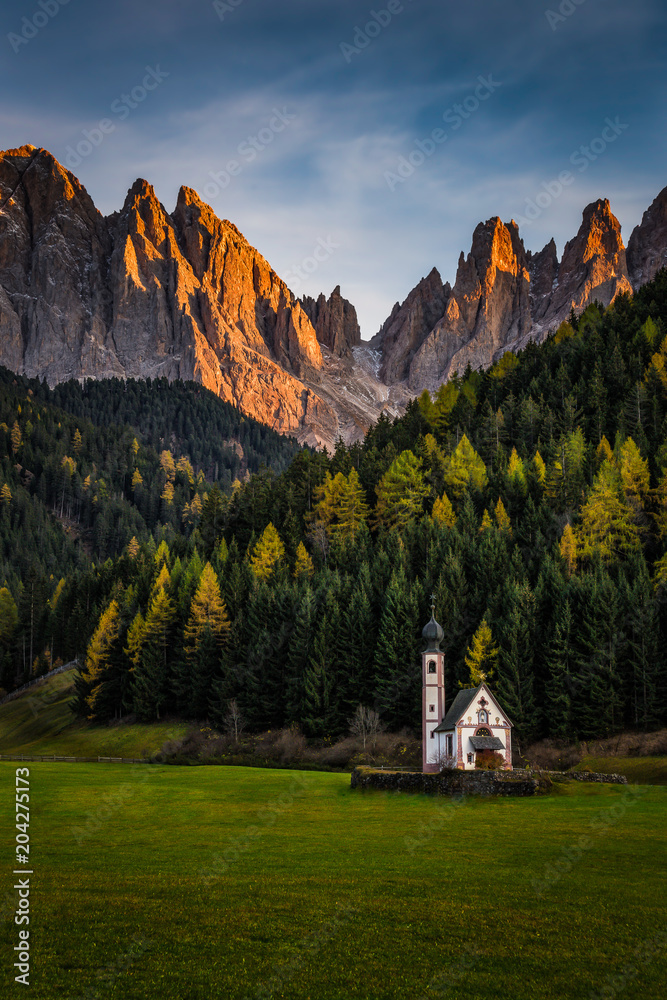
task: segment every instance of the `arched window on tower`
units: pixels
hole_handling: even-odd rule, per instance
[[[436,665],[435,661],[431,660],[428,664],[428,674],[432,674],[436,673]]]

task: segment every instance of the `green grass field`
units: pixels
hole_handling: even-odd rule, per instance
[[[654,756],[654,757],[585,757],[577,769],[586,767],[593,771],[605,774],[616,773],[624,774],[629,781],[644,784],[667,785],[667,757]]]
[[[663,788],[566,785],[547,798],[451,801],[410,795],[351,792],[347,775],[230,768],[31,763],[32,973],[30,990],[12,982],[12,947],[18,943],[17,928],[7,919],[16,904],[11,884],[15,764],[0,765],[1,830],[5,853],[3,903],[3,997],[197,1000],[277,997],[293,1000],[474,1000],[611,997],[654,998],[667,978],[664,841],[667,818],[667,791]],[[621,976],[624,989],[601,993],[607,982]]]
[[[166,740],[182,738],[189,727],[184,723],[160,723],[148,725],[93,726],[74,717],[69,707],[74,694],[74,671],[69,671],[50,678],[43,684],[29,689],[18,698],[0,706],[0,754],[24,753],[29,755],[84,756],[147,757],[159,751]]]

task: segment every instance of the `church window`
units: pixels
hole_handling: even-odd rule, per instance
[[[473,763],[473,753],[468,753],[467,756],[467,761],[469,764]]]
[[[431,731],[431,732],[430,736],[432,740],[433,739],[435,738],[435,731]]]
[[[492,735],[489,729],[485,727],[479,727],[475,732],[475,736],[489,737]]]
[[[429,710],[430,712],[434,712],[435,710],[435,705],[429,705]]]
[[[451,734],[446,736],[446,749],[447,755],[451,757],[453,753],[453,738]]]
[[[436,665],[435,661],[429,661],[428,666],[428,672],[429,674],[436,673]]]

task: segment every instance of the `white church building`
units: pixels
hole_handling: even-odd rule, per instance
[[[512,769],[511,742],[512,723],[495,696],[484,682],[477,687],[460,690],[445,714],[444,652],[439,648],[445,632],[435,620],[432,606],[432,617],[421,633],[428,644],[422,655],[423,691],[422,706],[423,771],[433,773],[447,766],[469,771],[475,769],[476,755],[479,751],[494,750],[504,757],[506,769]]]

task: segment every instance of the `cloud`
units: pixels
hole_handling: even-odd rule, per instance
[[[465,6],[439,0],[413,0],[348,64],[339,49],[383,2],[315,4],[310,0],[245,0],[221,23],[210,3],[184,6],[180,0],[125,0],[103,7],[71,3],[23,51],[2,61],[0,80],[5,98],[0,118],[4,147],[30,141],[64,157],[66,148],[108,113],[113,100],[139,83],[146,65],[161,65],[171,76],[129,115],[76,170],[102,212],[118,210],[136,176],[145,176],[170,211],[181,183],[196,188],[220,216],[232,219],[279,272],[286,273],[310,254],[320,238],[340,244],[298,290],[314,294],[338,285],[359,309],[365,338],[375,333],[392,308],[435,264],[445,279],[454,280],[459,251],[468,252],[474,225],[492,216],[517,217],[544,184],[570,166],[571,153],[597,136],[607,116],[619,116],[631,126],[523,234],[527,246],[536,251],[554,235],[560,248],[576,233],[584,206],[599,196],[609,197],[627,237],[652,198],[665,184],[665,47],[660,0],[586,0],[553,32],[544,14],[547,7],[528,0],[473,0]],[[403,182],[390,191],[384,176],[443,123],[442,113],[471,94],[479,75],[493,74],[502,85]],[[232,161],[242,168],[216,195],[211,185]],[[276,108],[295,116],[283,130],[268,134]],[[238,148],[262,133],[256,157],[249,161]],[[9,22],[18,24],[32,6],[25,2]]]

